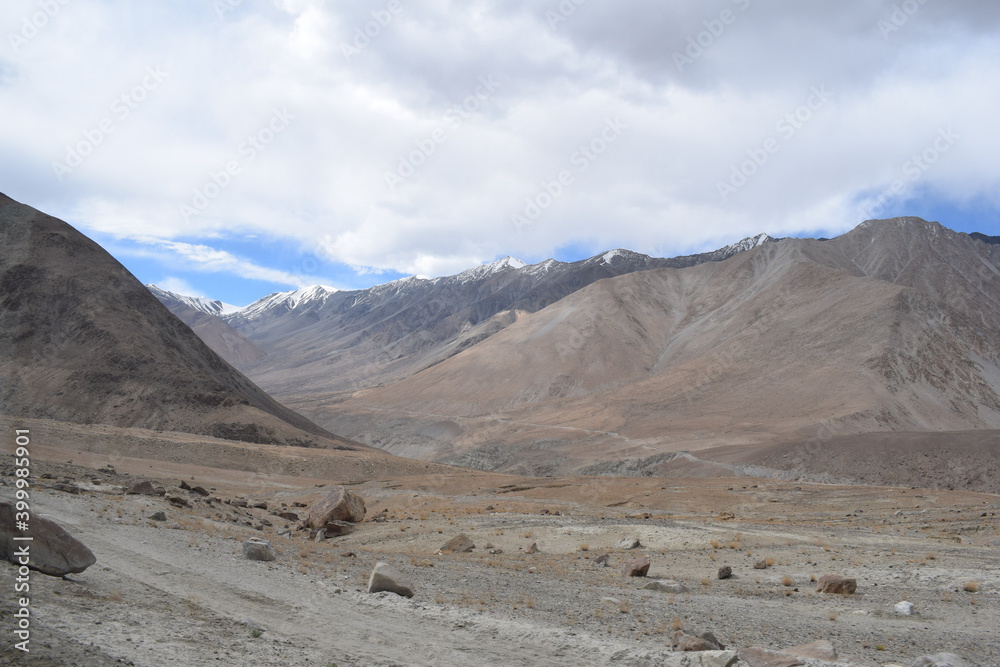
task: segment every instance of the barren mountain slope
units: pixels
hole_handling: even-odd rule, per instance
[[[528,266],[509,258],[447,277],[432,279],[408,278],[358,291],[330,291],[318,288],[286,295],[272,295],[238,312],[220,317],[268,352],[267,358],[241,360],[237,366],[277,397],[298,393],[331,394],[401,380],[475,345],[518,320],[597,280],[647,269],[692,266],[703,262],[718,261],[755,246],[774,241],[765,235],[759,235],[713,252],[674,258],[655,258],[625,250],[616,250],[570,264],[551,260]],[[227,351],[208,340],[221,354]]]
[[[332,406],[303,400],[298,405],[324,423],[391,451],[500,469],[556,470],[575,469],[598,460],[649,457],[661,452],[726,444],[777,441],[812,431],[819,425],[844,433],[893,430],[953,430],[1000,427],[1000,338],[991,324],[995,309],[991,296],[1000,291],[994,247],[942,229],[931,251],[913,250],[908,273],[937,288],[937,293],[869,277],[845,250],[865,242],[872,246],[892,244],[899,228],[935,229],[929,222],[870,223],[835,241],[784,240],[736,256],[722,263],[636,273],[596,283],[514,324],[487,341],[405,381],[365,391]],[[959,260],[986,265],[974,289],[984,296],[951,297],[953,293],[974,288],[955,283],[965,270]],[[882,258],[897,258],[903,251],[882,250]]]
[[[97,245],[65,223],[0,194],[0,349],[0,412],[8,415],[181,431],[256,442],[291,444],[328,445],[335,436],[281,405],[211,351],[188,327],[170,313],[122,266]]]

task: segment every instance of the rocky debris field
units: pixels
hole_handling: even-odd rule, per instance
[[[0,630],[0,663],[33,665],[180,664],[341,665],[709,665],[762,667],[766,665],[962,665],[948,656],[920,662],[923,656],[954,654],[972,666],[1000,665],[1000,520],[1000,498],[982,494],[877,488],[779,484],[746,478],[721,480],[532,479],[492,486],[455,477],[430,476],[347,484],[348,495],[364,501],[347,514],[327,513],[309,524],[310,510],[340,491],[333,485],[216,485],[210,477],[157,477],[38,461],[33,471],[35,512],[59,523],[94,552],[98,563],[64,579],[31,573],[32,652],[17,652],[10,632]],[[332,538],[317,523],[335,515],[352,528]],[[274,559],[248,559],[245,543],[267,543]],[[0,563],[0,589],[13,592],[16,567]],[[12,624],[13,595],[0,595],[0,626]],[[0,500],[11,499],[10,471],[4,469]]]

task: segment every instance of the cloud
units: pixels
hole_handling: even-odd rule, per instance
[[[23,44],[0,51],[0,148],[6,156],[0,174],[13,196],[66,218],[90,233],[158,240],[157,250],[209,270],[297,285],[297,270],[211,251],[212,240],[236,234],[278,238],[366,275],[452,273],[505,254],[538,261],[568,246],[602,249],[621,246],[661,255],[705,249],[761,231],[776,235],[841,231],[856,225],[886,191],[897,204],[918,197],[1000,206],[996,109],[1000,108],[1000,4],[850,0],[835,4],[737,0],[680,3],[476,1],[333,3],[317,0],[245,1],[223,12],[176,3],[133,3],[122,0],[73,0]],[[31,0],[14,0],[0,23],[0,35],[18,35],[39,6]],[[906,166],[948,129],[959,138],[925,170]],[[625,128],[601,147],[602,127],[617,119]],[[533,205],[540,211],[525,224],[517,223]],[[572,181],[551,194],[564,171]],[[831,93],[817,105],[814,90]],[[276,113],[287,119],[277,132]]]

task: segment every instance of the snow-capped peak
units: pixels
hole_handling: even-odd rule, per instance
[[[178,294],[161,288],[152,283],[144,286],[160,300],[173,300],[181,303],[195,310],[216,316],[240,311],[240,307],[225,303],[218,300],[214,300],[203,297],[196,297]]]
[[[278,307],[282,307],[288,310],[323,302],[331,295],[339,291],[335,288],[322,285],[314,285],[290,291],[274,293],[263,298],[239,310],[239,317],[247,319],[252,319],[267,311]]]
[[[508,269],[519,269],[527,266],[525,262],[508,256],[493,262],[469,269],[458,274],[454,277],[462,282],[466,282],[472,280],[480,280],[494,274],[502,272]]]
[[[754,236],[745,238],[740,241],[723,247],[715,252],[727,256],[729,256],[755,248],[771,241],[776,240],[765,233],[761,233]]]

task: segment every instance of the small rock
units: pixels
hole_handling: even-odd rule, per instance
[[[150,480],[137,480],[129,484],[126,490],[126,494],[141,495],[163,495],[158,493],[157,489]]]
[[[593,561],[595,565],[603,567],[608,567],[610,556],[610,552],[598,557]]]
[[[525,553],[530,554],[534,554],[539,552],[540,551],[536,543],[533,542],[525,551]]]
[[[806,664],[801,660],[789,654],[771,651],[757,647],[739,648],[738,653],[739,660],[753,667],[800,667]]]
[[[51,486],[52,489],[61,491],[72,494],[77,495],[81,493],[81,489],[77,485],[68,483],[56,483]]]
[[[251,538],[242,543],[243,555],[250,560],[263,561],[274,561],[277,557],[277,552],[271,545],[269,541],[258,538]]]
[[[801,658],[820,660],[828,662],[834,662],[838,660],[836,651],[832,643],[826,640],[820,640],[800,645],[781,650],[783,652]]]
[[[276,515],[277,516],[288,521],[299,521],[299,515],[293,512],[281,512]]]
[[[756,569],[766,569],[768,566],[766,559],[762,559],[754,563],[753,568]]]
[[[688,592],[689,589],[685,586],[673,580],[654,580],[643,586],[643,589],[661,592],[679,594]]]
[[[475,545],[469,537],[463,534],[461,534],[454,537],[445,544],[440,550],[445,553],[467,553],[472,551],[475,547]]]
[[[618,542],[615,547],[617,549],[626,550],[630,550],[639,548],[642,546],[638,537],[629,537],[631,538],[626,538]]]
[[[650,560],[648,555],[644,555],[635,559],[624,567],[623,574],[630,577],[645,577],[650,567]]]
[[[210,495],[209,491],[204,488],[200,486],[195,486],[190,489],[190,492],[206,497]]]
[[[909,616],[915,614],[915,606],[911,603],[907,601],[901,601],[894,606],[894,611],[898,614]]]
[[[182,480],[179,485],[179,488],[183,490],[191,490],[192,487],[186,482],[187,481]]]
[[[909,664],[907,667],[971,667],[969,663],[957,655],[949,653],[940,653],[938,654],[925,656],[918,658]]]
[[[673,645],[675,650],[683,652],[717,651],[726,649],[716,638],[712,632],[704,632],[696,634],[689,634],[681,630],[677,630],[673,636]]]
[[[857,588],[857,583],[855,579],[849,578],[834,574],[828,574],[821,577],[817,583],[817,592],[836,594],[851,594],[855,592]]]
[[[181,497],[174,496],[166,498],[171,505],[178,507],[189,507],[190,505],[187,500]]]
[[[378,562],[373,569],[368,582],[367,591],[371,593],[386,591],[405,597],[410,598],[414,596],[414,587],[400,572],[387,563],[383,562]]]
[[[719,568],[717,576],[721,580],[727,579],[732,577],[732,570],[731,566],[723,566]]]
[[[249,502],[244,499],[234,499],[229,503],[235,507],[246,508]]]
[[[164,511],[160,510],[155,512],[147,518],[156,521],[167,521],[167,516]]]
[[[265,510],[268,509],[268,503],[263,501],[254,503],[249,506],[255,509],[261,509]],[[191,491],[196,493],[196,489],[201,487],[196,487]]]
[[[325,537],[337,537],[350,534],[356,529],[355,524],[345,521],[334,520],[327,523],[322,529],[325,533]]]

